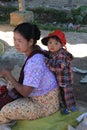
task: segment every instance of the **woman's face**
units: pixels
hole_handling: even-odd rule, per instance
[[[32,40],[28,41],[18,32],[14,32],[14,42],[15,48],[16,48],[18,52],[25,53],[27,55],[31,49],[31,41]]]
[[[59,42],[55,39],[54,38],[50,38],[48,41],[48,45],[47,43],[49,51],[53,53],[54,53],[59,50],[62,46],[60,42]]]

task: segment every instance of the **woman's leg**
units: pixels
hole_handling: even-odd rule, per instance
[[[47,116],[55,112],[59,109],[58,91],[57,89],[55,90],[54,90],[43,96],[39,97],[35,97],[28,99],[30,98],[21,98],[14,101],[6,105],[1,109],[0,114],[0,124],[7,123],[12,120],[27,119],[31,120],[46,116]]]
[[[12,120],[25,119],[31,119],[38,118],[38,113],[37,113],[41,107],[40,108],[39,104],[36,103],[29,100],[29,98],[20,98],[22,99],[18,99],[6,105],[1,109],[0,114],[0,124],[7,123]]]

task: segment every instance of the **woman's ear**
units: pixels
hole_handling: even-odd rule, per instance
[[[35,40],[31,39],[29,41],[29,45],[32,46],[34,41]]]

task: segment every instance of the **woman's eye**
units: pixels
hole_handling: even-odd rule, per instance
[[[21,40],[18,40],[18,42],[21,42]]]

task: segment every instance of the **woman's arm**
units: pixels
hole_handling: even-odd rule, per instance
[[[24,97],[28,97],[28,95],[32,92],[33,88],[31,86],[29,87],[30,86],[25,86],[16,81],[15,79],[9,70],[3,69],[0,73],[1,76],[7,78],[13,85],[16,90]]]

